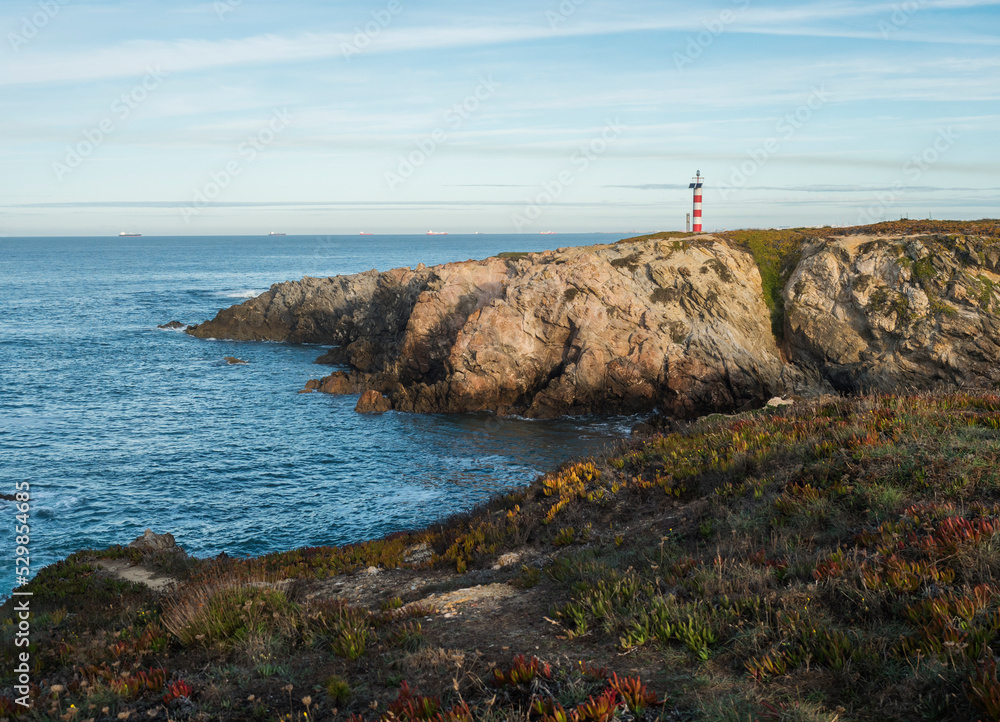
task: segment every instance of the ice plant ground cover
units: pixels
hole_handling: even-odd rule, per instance
[[[33,583],[34,710],[27,719],[161,719],[548,720],[876,720],[991,720],[1000,717],[995,649],[1000,625],[1000,393],[978,392],[820,399],[781,409],[702,419],[681,432],[628,441],[604,456],[567,463],[561,470],[441,525],[342,548],[311,548],[249,560],[193,560],[177,553],[148,557],[126,548],[82,552],[44,570]],[[175,586],[158,592],[101,569],[113,560],[141,565],[177,579]],[[12,669],[11,644],[5,643],[5,669]],[[1,713],[16,712],[6,698]]]

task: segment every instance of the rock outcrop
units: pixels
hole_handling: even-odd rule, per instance
[[[355,409],[358,413],[369,414],[381,414],[392,410],[392,405],[389,399],[379,392],[374,390],[369,390],[362,394],[357,404]]]
[[[941,385],[976,386],[1000,384],[1000,244],[979,239],[938,236],[903,238],[846,238],[814,243],[803,249],[803,258],[785,287],[786,337],[791,358],[800,366],[816,368],[839,392],[926,389]]]
[[[807,242],[784,290],[785,316],[784,338],[775,338],[758,268],[750,253],[720,237],[700,236],[681,239],[658,238],[442,265],[277,284],[262,296],[221,312],[217,318],[187,331],[199,337],[334,345],[318,362],[347,367],[309,385],[306,389],[338,394],[374,392],[369,399],[403,412],[492,411],[541,418],[570,414],[646,412],[655,409],[678,418],[758,407],[776,396],[930,387],[938,384],[987,385],[1000,383],[1000,244],[970,237],[835,237]]]
[[[412,271],[407,269],[277,285],[260,297],[220,313],[216,319],[191,330],[198,337],[338,344],[351,371],[333,374],[318,385],[329,393],[355,393],[372,390],[385,394],[396,410],[423,412],[489,410],[532,417],[553,417],[565,414],[644,412],[656,408],[685,418],[708,412],[749,408],[766,402],[781,383],[782,363],[762,295],[760,274],[750,254],[719,240],[708,237],[685,241],[654,241],[552,251],[513,259],[494,258]]]
[[[172,534],[168,533],[160,535],[154,533],[151,529],[147,529],[143,535],[137,538],[127,546],[136,549],[145,554],[179,550]]]

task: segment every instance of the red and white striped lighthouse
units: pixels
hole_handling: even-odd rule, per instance
[[[693,232],[698,233],[702,233],[702,220],[703,214],[702,210],[703,192],[703,180],[698,169],[696,178],[689,186],[694,191],[693,224]]]

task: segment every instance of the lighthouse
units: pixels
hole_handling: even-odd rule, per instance
[[[694,196],[693,201],[693,232],[698,233],[702,233],[702,221],[703,179],[700,174],[700,170],[698,170],[697,175],[693,182],[689,186],[693,191]]]

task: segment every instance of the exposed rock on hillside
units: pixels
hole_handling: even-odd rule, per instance
[[[167,550],[176,548],[176,543],[172,534],[168,533],[160,535],[154,533],[151,529],[147,529],[143,535],[136,539],[128,545],[145,553]]]
[[[814,243],[803,249],[803,258],[786,287],[786,337],[792,357],[800,365],[817,367],[839,391],[882,390],[931,387],[939,384],[986,385],[1000,384],[1000,243],[965,237],[929,236],[899,239],[854,237]]]

